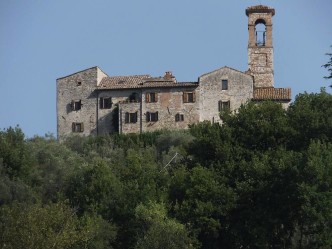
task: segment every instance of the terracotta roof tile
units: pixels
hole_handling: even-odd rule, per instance
[[[136,75],[132,76],[121,76],[107,77],[103,78],[97,89],[130,89],[137,88],[170,87],[179,87],[196,86],[199,84],[196,82],[184,82],[180,83],[176,82],[175,78],[166,78],[162,77],[154,78],[149,75]]]
[[[258,88],[254,89],[253,100],[283,100],[287,101],[291,100],[291,89],[289,88],[275,88],[272,87],[268,88]]]

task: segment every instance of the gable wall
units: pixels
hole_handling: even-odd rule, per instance
[[[72,134],[72,122],[80,122],[84,123],[84,131],[78,134],[85,135],[96,135],[96,114],[97,108],[96,97],[94,91],[97,84],[97,68],[95,67],[73,74],[69,76],[57,79],[57,135],[60,140],[69,135]],[[72,100],[81,100],[82,106],[80,110],[74,111],[72,110],[71,105]],[[77,85],[78,82],[82,82],[80,86]]]
[[[204,75],[199,78],[199,86],[200,99],[199,103],[200,115],[200,121],[207,120],[213,122],[222,122],[219,115],[218,104],[219,101],[230,101],[230,108],[232,111],[238,109],[241,105],[245,103],[253,97],[253,82],[252,77],[238,71],[226,67]],[[228,80],[228,90],[222,90],[222,80]]]

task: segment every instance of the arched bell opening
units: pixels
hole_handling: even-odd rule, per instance
[[[256,46],[265,46],[266,44],[266,25],[265,20],[261,19],[258,19],[255,23],[255,40]]]

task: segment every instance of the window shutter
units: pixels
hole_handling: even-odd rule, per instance
[[[147,112],[146,115],[146,121],[149,122],[150,120],[150,112]]]
[[[183,92],[183,103],[187,103],[188,97],[186,92]]]
[[[160,120],[158,118],[158,112],[155,113],[156,117],[156,120],[154,121],[156,121]]]
[[[134,123],[138,122],[137,121],[137,112],[135,112],[134,119]]]
[[[80,132],[83,132],[84,130],[84,123],[82,121],[81,125],[80,129],[81,128]]]
[[[103,98],[101,97],[99,101],[100,110],[101,109],[103,109]]]
[[[146,93],[146,102],[149,103],[150,101],[150,93]]]
[[[158,102],[158,93],[157,92],[153,94],[155,94],[155,102]]]
[[[129,123],[129,114],[127,111],[125,114],[125,123]]]
[[[75,101],[73,99],[71,102],[71,108],[73,112],[75,109]]]
[[[193,102],[196,102],[196,97],[195,92],[191,93],[193,94]]]
[[[72,126],[72,132],[75,132],[75,123],[73,121]]]
[[[220,112],[222,109],[222,101],[218,101],[218,111]]]

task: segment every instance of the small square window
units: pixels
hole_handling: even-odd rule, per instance
[[[100,109],[110,109],[112,106],[112,101],[111,97],[101,97],[100,100]]]
[[[82,106],[81,101],[82,100],[72,100],[71,105],[71,107],[73,111],[77,111],[81,109]]]
[[[175,122],[180,122],[184,121],[184,115],[182,114],[177,113],[175,116]]]
[[[81,122],[73,122],[72,125],[72,132],[79,133],[79,132],[83,132],[84,130],[84,124]]]
[[[158,100],[158,96],[156,92],[152,92],[150,93],[146,93],[146,102],[149,103],[157,102]]]
[[[146,118],[147,122],[157,122],[158,120],[158,112],[147,112],[146,114]]]
[[[82,84],[82,82],[81,81],[77,81],[76,84],[77,86],[81,86]]]
[[[222,80],[222,90],[228,90],[228,80]]]
[[[186,103],[191,103],[195,102],[195,92],[184,92],[183,95],[183,102]]]
[[[133,113],[126,112],[125,115],[125,123],[136,123],[137,121],[137,112]]]
[[[219,101],[218,104],[218,111],[220,112],[225,110],[229,110],[230,108],[230,101]]]

